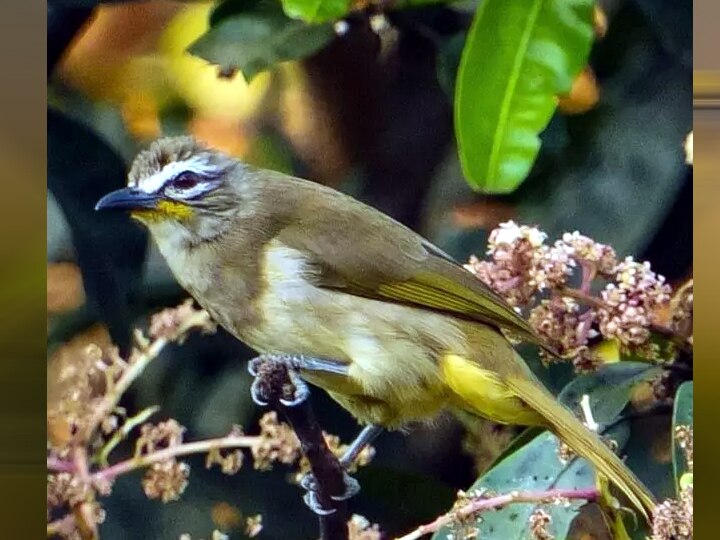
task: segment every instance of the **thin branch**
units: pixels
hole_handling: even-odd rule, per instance
[[[228,449],[251,448],[262,441],[259,436],[236,436],[230,436],[181,444],[122,461],[94,472],[90,476],[91,481],[107,480],[114,480],[117,476],[167,460],[187,455],[205,453],[215,449]],[[47,460],[47,469],[57,472],[77,472],[77,466],[72,462],[50,457]]]
[[[85,429],[79,432],[75,442],[88,441],[106,416],[111,414],[123,395],[134,381],[139,377],[150,362],[157,357],[167,344],[179,338],[193,328],[206,326],[210,320],[209,314],[203,310],[195,312],[181,323],[173,335],[159,337],[148,344],[148,346],[132,359],[128,367],[107,393],[88,421]]]
[[[607,309],[607,306],[603,300],[579,289],[567,287],[561,287],[554,294],[575,299],[586,305],[599,309]]]
[[[64,460],[51,456],[47,458],[47,470],[54,472],[67,472],[71,473],[76,471],[76,468],[74,462]]]
[[[346,492],[345,472],[334,453],[328,447],[322,430],[307,399],[303,399],[292,405],[283,404],[295,400],[297,388],[285,365],[277,362],[267,361],[258,366],[257,377],[258,387],[266,401],[284,415],[295,432],[301,444],[302,451],[309,463],[317,488],[315,493],[322,509],[330,512],[325,515],[319,515],[320,535],[321,540],[347,540],[349,514],[346,500],[337,500]]]
[[[260,438],[256,436],[231,436],[182,444],[123,461],[94,473],[93,478],[99,480],[111,480],[118,476],[137,469],[142,468],[177,457],[188,455],[208,452],[214,449],[241,448],[251,448],[260,442]]]
[[[99,452],[97,460],[102,466],[108,466],[108,457],[113,450],[121,441],[125,439],[134,428],[146,422],[149,418],[159,410],[159,406],[154,406],[145,409],[139,413],[127,419],[121,428],[115,431],[111,439],[103,446]]]
[[[569,489],[556,489],[538,492],[516,491],[508,494],[485,498],[478,498],[471,501],[467,504],[449,512],[430,523],[422,525],[412,532],[395,540],[417,540],[426,535],[436,532],[441,528],[455,522],[459,522],[484,511],[498,509],[513,503],[552,503],[562,500],[578,500],[595,501],[599,496],[599,491],[595,488],[573,490]]]

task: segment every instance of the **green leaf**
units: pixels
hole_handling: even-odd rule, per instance
[[[598,423],[606,425],[614,422],[629,402],[634,387],[639,383],[649,381],[658,376],[663,371],[660,367],[641,362],[621,362],[602,366],[596,372],[579,376],[569,383],[558,396],[559,400],[573,410],[577,410],[583,395],[588,394],[590,401],[590,408],[594,418]]]
[[[584,459],[576,459],[564,464],[558,458],[557,437],[547,432],[538,436],[520,450],[507,457],[478,480],[468,491],[472,492],[478,490],[490,490],[497,493],[508,493],[515,490],[542,491],[553,489],[582,489],[596,486],[594,471]],[[540,506],[552,516],[551,533],[557,538],[565,538],[572,522],[584,501],[578,500],[566,505],[523,503],[515,503],[498,510],[485,512],[475,523],[479,538],[492,538],[508,540],[528,538],[528,520],[533,511]],[[447,528],[442,528],[433,535],[434,540],[446,539],[452,531]]]
[[[676,393],[674,406],[671,436],[673,437],[673,451],[672,455],[674,476],[676,480],[677,489],[679,490],[681,478],[689,471],[685,454],[675,436],[676,427],[682,426],[693,427],[693,382],[689,381],[682,384]]]
[[[249,2],[244,4],[242,10],[238,11],[236,1],[218,5],[211,17],[211,28],[189,47],[189,52],[219,66],[226,71],[240,70],[248,81],[259,73],[283,61],[302,59],[316,52],[326,45],[335,35],[331,24],[312,25],[288,18],[279,8],[263,2]]]
[[[492,193],[506,193],[514,191],[527,176],[534,162],[540,146],[539,134],[547,125],[556,107],[556,96],[569,92],[575,77],[586,64],[592,40],[593,0],[484,0],[477,11],[464,48],[456,85],[455,106],[455,124],[461,162],[466,179],[474,189]]]
[[[290,18],[301,19],[307,22],[318,23],[332,21],[339,19],[347,14],[350,6],[350,0],[281,0],[284,11]]]

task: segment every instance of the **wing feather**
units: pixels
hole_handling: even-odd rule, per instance
[[[446,253],[416,233],[382,213],[341,193],[310,182],[295,180],[292,190],[308,190],[298,201],[293,217],[277,236],[279,241],[306,254],[311,270],[309,274],[318,286],[378,300],[388,301],[451,315],[488,324],[500,329],[507,330],[524,339],[546,347],[527,322],[499,296]]]

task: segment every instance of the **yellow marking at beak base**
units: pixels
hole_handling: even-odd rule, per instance
[[[163,200],[158,202],[156,208],[150,209],[139,209],[131,212],[131,216],[136,219],[143,222],[158,222],[167,219],[175,219],[179,221],[187,220],[193,216],[193,209],[189,206],[183,203],[172,201]]]

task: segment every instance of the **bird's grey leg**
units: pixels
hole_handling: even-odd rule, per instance
[[[384,427],[374,424],[370,424],[365,427],[353,441],[339,461],[343,468],[348,469],[363,450],[366,447],[383,432]]]
[[[300,370],[320,372],[338,375],[348,375],[349,367],[345,364],[331,360],[304,356],[304,355],[264,354],[250,360],[248,364],[248,370],[255,379],[251,388],[251,395],[254,402],[261,406],[266,406],[267,402],[262,398],[259,386],[258,370],[259,366],[266,362],[274,362],[281,363],[287,366],[289,376],[296,390],[294,400],[280,400],[282,404],[289,407],[295,406],[306,400],[310,393],[307,383],[298,375]]]
[[[339,462],[343,469],[347,470],[366,446],[370,444],[376,437],[382,433],[383,427],[378,425],[370,424],[364,428],[360,433],[352,442],[344,454],[339,460]],[[318,501],[316,493],[317,491],[317,482],[312,474],[308,473],[301,479],[300,484],[307,492],[304,497],[304,501],[309,508],[319,515],[323,515],[327,512]],[[331,498],[338,501],[346,500],[356,495],[360,490],[360,484],[351,476],[346,472],[344,474],[345,492],[340,495]]]
[[[287,366],[289,376],[296,389],[295,399],[291,401],[281,400],[282,404],[289,407],[302,403],[309,395],[309,388],[299,375],[300,370],[311,371],[344,376],[349,375],[349,365],[336,361],[300,355],[286,355],[264,354],[249,361],[248,369],[255,379],[251,391],[253,400],[258,404],[263,406],[268,404],[260,397],[259,386],[259,367],[266,362],[281,362]],[[383,430],[381,426],[372,424],[365,427],[353,441],[339,461],[342,468],[347,470],[366,446],[372,442]],[[301,479],[300,484],[307,492],[303,499],[307,506],[316,514],[323,515],[334,512],[323,507],[317,497],[318,483],[310,472]],[[339,501],[351,498],[360,491],[360,484],[346,472],[344,474],[345,492],[332,498]]]

